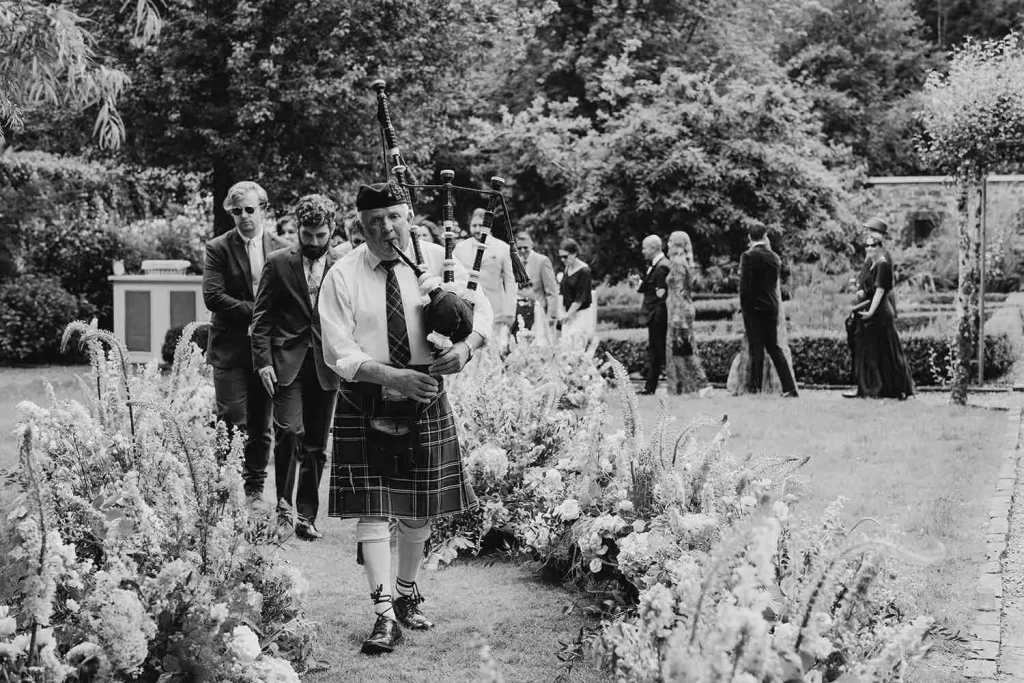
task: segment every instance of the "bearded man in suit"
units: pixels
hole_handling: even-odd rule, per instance
[[[253,317],[252,352],[253,361],[267,394],[273,398],[275,445],[275,480],[279,514],[290,520],[292,508],[296,511],[295,534],[306,540],[319,540],[323,534],[314,526],[319,508],[318,488],[330,449],[329,437],[341,378],[324,363],[320,323],[317,305],[322,281],[335,260],[329,249],[336,208],[334,202],[321,194],[303,196],[296,205],[295,216],[298,227],[298,245],[272,254],[267,260],[257,295]],[[292,494],[297,479],[298,487],[293,504]]]
[[[205,306],[212,313],[206,360],[212,367],[218,419],[246,433],[245,457],[243,476],[245,493],[252,502],[261,500],[270,452],[272,403],[252,365],[250,334],[256,293],[267,257],[276,250],[290,245],[265,227],[268,198],[264,189],[253,181],[242,181],[229,188],[222,206],[233,218],[236,228],[206,243],[203,279],[203,295]]]

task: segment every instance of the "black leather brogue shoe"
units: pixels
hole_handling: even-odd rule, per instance
[[[396,615],[401,624],[410,629],[415,630],[429,630],[435,625],[420,611],[419,606],[424,600],[417,591],[410,595],[400,595],[393,601],[393,608]]]
[[[392,652],[402,639],[401,627],[395,619],[387,615],[378,615],[371,634],[364,642],[361,648],[362,654],[373,655],[387,654]]]

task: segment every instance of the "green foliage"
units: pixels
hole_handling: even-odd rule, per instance
[[[931,72],[924,86],[922,119],[923,131],[918,143],[920,152],[925,161],[942,172],[976,180],[986,173],[1002,169],[1018,168],[1024,160],[1024,36],[1014,33],[1000,40],[980,41],[969,40],[953,52],[948,73]]]
[[[606,74],[605,86],[623,90],[616,111],[597,124],[586,119],[577,100],[553,101],[538,97],[529,108],[517,114],[505,110],[500,123],[480,123],[481,144],[500,150],[501,167],[510,168],[513,176],[534,175],[566,193],[565,205],[547,204],[546,213],[526,217],[526,221],[582,238],[588,250],[587,259],[600,272],[622,277],[632,264],[622,254],[639,254],[639,242],[649,233],[665,234],[684,225],[694,238],[695,253],[705,262],[713,255],[735,257],[745,246],[746,230],[756,222],[768,225],[782,249],[804,259],[825,259],[840,250],[845,193],[842,180],[827,165],[842,158],[823,144],[799,90],[780,82],[761,83],[686,73],[670,67],[654,82],[635,79],[630,72]]]
[[[0,364],[81,362],[81,355],[62,356],[60,348],[60,335],[66,325],[73,320],[90,317],[93,309],[82,297],[68,292],[56,277],[37,275],[25,275],[0,285]]]
[[[837,333],[790,333],[788,341],[793,357],[793,370],[798,382],[812,384],[845,385],[850,383],[851,361],[845,336]],[[901,335],[901,342],[917,386],[932,386],[945,384],[948,380],[946,369],[951,361],[951,342],[947,337],[935,334],[910,333]],[[648,368],[647,330],[636,329],[601,332],[597,354],[610,354],[621,362],[630,373],[646,375]],[[732,361],[741,348],[741,340],[738,336],[697,338],[696,344],[709,381],[725,383]],[[1012,367],[1017,355],[1006,332],[986,335],[986,379],[999,378]]]
[[[923,23],[913,10],[910,0],[889,0],[885,2],[865,2],[861,0],[827,0],[808,4],[790,37],[783,44],[781,58],[791,78],[803,85],[821,118],[825,135],[832,143],[848,145],[855,155],[866,162],[870,172],[875,175],[913,173],[919,166],[912,144],[915,104],[914,95],[923,85],[927,70],[936,66],[936,60],[929,55],[933,48],[921,38]]]
[[[129,81],[125,73],[108,66],[94,48],[95,38],[90,32],[87,21],[64,2],[53,3],[36,0],[18,0],[0,5],[0,144],[5,143],[5,128],[15,133],[23,130],[25,111],[41,106],[68,109],[98,109],[93,132],[102,147],[115,149],[124,142],[125,126],[116,107]],[[135,0],[135,32],[132,38],[141,44],[159,34],[160,22],[152,0]],[[130,0],[121,7],[130,5]]]

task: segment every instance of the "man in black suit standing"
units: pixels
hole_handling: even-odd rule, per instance
[[[317,301],[324,276],[335,262],[329,248],[335,218],[336,204],[325,196],[315,194],[302,197],[296,206],[295,216],[298,227],[298,245],[272,254],[267,260],[255,302],[252,336],[252,359],[267,394],[273,397],[275,444],[275,482],[279,513],[289,513],[293,507],[297,513],[295,535],[308,540],[323,538],[315,526],[319,506],[318,489],[330,446],[329,438],[341,378],[324,361]],[[298,487],[293,506],[292,493],[297,477]]]
[[[268,199],[265,190],[255,182],[243,181],[231,186],[222,205],[235,221],[234,229],[206,243],[203,279],[203,301],[212,314],[206,359],[212,366],[218,418],[247,434],[243,475],[245,493],[252,502],[261,498],[271,443],[271,402],[253,368],[249,336],[256,292],[266,257],[274,251],[289,245],[264,227]]]
[[[642,241],[642,255],[649,265],[638,291],[643,294],[643,298],[640,315],[640,324],[648,326],[649,336],[649,372],[644,390],[639,393],[645,395],[653,395],[657,388],[661,373],[666,361],[667,311],[666,302],[667,286],[666,281],[669,271],[668,261],[662,252],[662,240],[657,235],[649,235]]]
[[[742,254],[740,262],[740,303],[750,356],[750,369],[748,389],[752,393],[760,393],[762,386],[765,352],[772,358],[786,397],[798,396],[794,377],[778,340],[778,331],[780,304],[778,291],[781,262],[777,254],[771,250],[765,225],[756,225],[750,229],[750,247]]]

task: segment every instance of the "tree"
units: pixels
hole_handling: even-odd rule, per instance
[[[924,19],[928,32],[927,37],[940,48],[948,49],[959,44],[969,37],[979,40],[990,39],[1001,39],[1011,32],[1020,29],[1024,20],[1024,0],[986,0],[982,3],[975,0],[915,0],[914,4],[917,12]]]
[[[747,229],[755,223],[766,223],[778,244],[805,261],[827,259],[842,250],[845,195],[843,178],[827,166],[844,158],[822,142],[818,128],[798,90],[783,83],[753,84],[745,80],[690,74],[667,68],[657,83],[639,82],[631,86],[609,74],[603,82],[628,104],[602,119],[600,128],[579,114],[575,101],[560,103],[537,98],[533,107],[515,116],[507,112],[500,125],[481,123],[481,136],[519,176],[530,178],[564,194],[564,204],[548,203],[544,212],[525,217],[533,225],[556,222],[564,233],[588,241],[598,272],[622,277],[632,263],[622,255],[637,254],[644,235],[686,228],[694,238],[696,251],[706,261],[715,255],[731,261],[744,247]],[[613,68],[628,74],[628,59]]]
[[[925,83],[922,122],[924,130],[919,142],[922,157],[939,169],[954,176],[959,187],[961,210],[959,225],[959,279],[957,303],[957,339],[951,401],[958,404],[966,403],[969,366],[976,343],[983,344],[975,335],[978,312],[979,249],[984,178],[989,172],[1017,170],[1024,161],[1024,38],[1019,34],[1011,34],[1002,40],[978,41],[969,40],[953,52],[948,74],[932,72]]]
[[[276,208],[285,206],[306,192],[326,192],[343,200],[352,195],[356,182],[383,178],[374,96],[368,84],[379,76],[389,80],[403,153],[423,179],[429,179],[434,156],[454,137],[451,115],[466,105],[459,93],[471,68],[489,47],[501,43],[510,18],[484,0],[381,2],[370,0],[174,0],[168,3],[162,42],[140,50],[127,34],[104,30],[108,47],[134,80],[123,106],[128,125],[127,145],[116,157],[134,164],[172,167],[208,174],[214,195],[216,232],[223,232],[233,224],[220,206],[229,186],[241,179],[255,179],[266,187]],[[111,12],[122,0],[75,1],[97,21],[109,23]]]
[[[7,0],[0,2],[0,146],[4,143],[8,134],[22,131],[25,126],[25,114],[42,108],[98,109],[93,132],[102,147],[116,148],[124,141],[125,128],[116,104],[130,81],[122,71],[104,65],[94,48],[95,39],[86,26],[86,21],[66,4],[43,2],[39,0]],[[133,39],[140,44],[155,38],[160,31],[160,19],[151,0],[136,0]]]
[[[805,87],[822,121],[824,134],[832,143],[849,145],[856,156],[864,160],[872,174],[893,174],[918,171],[920,165],[911,142],[915,118],[911,113],[928,70],[938,66],[938,60],[932,56],[933,48],[922,38],[923,24],[907,0],[827,0],[809,4],[780,50],[780,58],[790,77]]]

